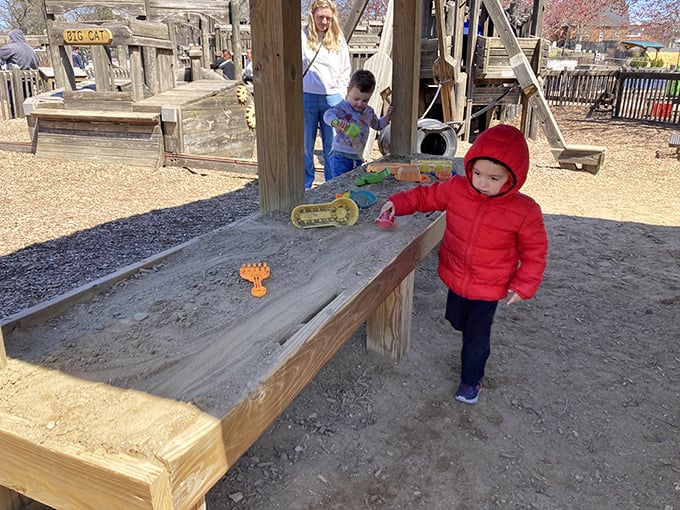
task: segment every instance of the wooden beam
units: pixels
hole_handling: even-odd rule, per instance
[[[226,471],[226,459],[221,441],[220,421],[189,405],[135,391],[87,381],[11,358],[7,368],[0,372],[3,382],[13,388],[13,400],[9,408],[0,409],[0,450],[3,454],[0,470],[0,485],[56,508],[84,509],[89,508],[152,509],[161,510],[189,508],[201,500],[212,486]],[[59,409],[36,405],[30,396],[40,395],[43,402],[50,398],[59,399]]]
[[[354,0],[353,4],[350,11],[347,19],[343,28],[343,32],[345,39],[349,42],[360,19],[368,3],[368,0]]]
[[[302,49],[300,35],[300,11],[290,8],[290,2],[283,0],[254,0],[249,3],[253,47],[254,77],[254,100],[258,119],[256,132],[257,140],[257,156],[259,172],[260,206],[262,212],[276,211],[289,212],[304,199],[304,174],[302,80]]]
[[[377,308],[367,321],[367,350],[382,355],[388,354],[395,362],[399,362],[403,356],[407,353],[410,343],[413,303],[415,272],[411,272]]]
[[[420,50],[422,10],[421,2],[417,0],[394,0],[394,11],[400,15],[394,17],[394,25],[393,32],[398,35],[393,42],[393,98],[396,109],[392,119],[391,134],[391,148],[394,156],[404,156],[416,152],[418,109],[418,97],[420,66]]]

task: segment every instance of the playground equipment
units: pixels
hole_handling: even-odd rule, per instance
[[[181,155],[252,159],[255,135],[244,120],[247,106],[241,103],[236,91],[239,82],[226,80],[207,68],[209,56],[202,47],[192,47],[188,52],[190,67],[185,71],[179,69],[173,19],[179,14],[198,11],[202,17],[214,16],[223,21],[230,2],[212,2],[209,7],[186,1],[181,7],[157,1],[107,1],[106,6],[130,16],[118,21],[96,21],[84,23],[69,23],[61,19],[64,12],[85,3],[81,1],[44,0],[47,25],[47,36],[56,85],[63,88],[62,100],[56,100],[53,92],[32,98],[30,105],[29,128],[35,143],[37,157],[57,157],[78,160],[110,161],[154,167],[182,160]],[[88,47],[93,63],[94,82],[76,83],[69,47],[74,45]],[[129,77],[116,77],[114,70],[116,61],[128,67]]]

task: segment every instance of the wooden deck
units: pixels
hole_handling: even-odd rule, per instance
[[[8,365],[0,371],[0,444],[5,462],[0,463],[0,485],[51,505],[66,508],[112,508],[192,508],[201,503],[203,495],[256,440],[363,323],[367,322],[368,349],[399,359],[408,347],[414,268],[437,245],[443,233],[444,216],[419,214],[399,219],[394,230],[381,230],[372,223],[388,194],[413,185],[391,179],[369,187],[378,197],[378,204],[361,212],[357,225],[339,228],[296,229],[284,213],[258,214],[197,239],[109,289],[106,284],[85,288],[80,296],[69,295],[69,309],[56,304],[5,320],[2,325]],[[268,294],[260,299],[250,296],[251,284],[238,276],[241,263],[267,261],[272,275],[263,282]],[[339,192],[354,188],[352,181],[360,169],[308,193],[307,202],[327,202]]]

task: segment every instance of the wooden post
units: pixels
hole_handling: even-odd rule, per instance
[[[343,32],[345,39],[349,42],[354,31],[363,13],[368,2],[368,0],[354,0],[352,7],[343,28]]]
[[[384,356],[388,353],[394,361],[399,362],[402,356],[407,353],[410,343],[415,273],[411,272],[374,312],[367,321],[367,341],[366,345],[368,350]]]
[[[91,46],[92,57],[96,84],[96,90],[99,92],[105,92],[114,90],[114,79],[111,66],[108,55],[102,46]]]
[[[195,81],[200,78],[201,61],[202,57],[202,48],[194,46],[189,49],[188,55],[190,59],[191,81]]]
[[[400,14],[394,17],[394,24],[393,33],[399,35],[393,39],[393,97],[396,108],[391,125],[391,150],[394,155],[410,155],[416,151],[418,94],[414,93],[419,87],[420,63],[420,49],[422,10],[420,1],[414,0],[394,0],[394,12]]]
[[[132,87],[133,99],[134,101],[138,101],[144,99],[144,79],[142,63],[141,47],[137,46],[128,46],[130,65],[130,75]]]
[[[235,0],[230,0],[229,7],[229,17],[232,30],[232,49],[234,64],[234,71],[235,79],[241,79],[243,71],[242,49],[241,45],[240,24],[240,18],[239,1]]]
[[[260,198],[260,211],[265,212],[274,211],[289,212],[302,201],[304,194],[303,106],[302,99],[302,50],[300,34],[300,15],[298,10],[292,9],[286,0],[250,0],[250,14],[253,48],[254,96],[256,112],[260,112],[260,121],[257,125],[257,152]]]
[[[480,4],[479,0],[470,0],[469,21],[468,27],[466,55],[465,61],[467,76],[467,85],[466,89],[467,105],[464,122],[464,141],[470,141],[470,134],[473,104],[472,100],[474,93],[474,67],[473,63],[477,39],[477,29],[479,22],[479,14]]]

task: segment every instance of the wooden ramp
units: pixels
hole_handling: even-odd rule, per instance
[[[258,214],[197,239],[111,288],[103,283],[85,288],[80,296],[68,295],[68,309],[56,302],[33,313],[10,317],[1,323],[7,357],[5,368],[0,369],[0,485],[58,508],[117,508],[189,509],[199,502],[208,489],[259,437],[363,323],[367,322],[367,348],[398,360],[408,349],[415,268],[440,241],[444,230],[444,216],[417,214],[399,219],[396,228],[387,232],[374,225],[378,205],[361,210],[356,226],[296,229],[287,214]],[[251,283],[238,276],[242,263],[265,261],[271,268],[266,297],[251,297]],[[349,188],[363,168],[344,175],[306,194],[309,203],[328,202]],[[370,186],[381,204],[391,194],[412,185],[392,179]]]
[[[236,158],[251,158],[254,145],[254,134],[245,123],[245,106],[238,102],[235,92],[236,83],[222,80],[201,80],[183,84],[140,101],[132,101],[130,94],[122,92],[65,91],[63,104],[41,102],[31,113],[37,157],[87,161],[102,161],[155,168],[164,164],[164,153],[182,153],[216,155],[229,155]]]
[[[530,104],[538,113],[542,127],[551,146],[552,153],[562,168],[575,169],[580,168],[593,174],[597,173],[604,163],[606,147],[585,145],[570,145],[566,143],[562,134],[542,92],[542,88],[525,54],[519,44],[499,1],[495,0],[482,0],[485,7],[510,57],[510,64],[519,83],[528,98]]]

